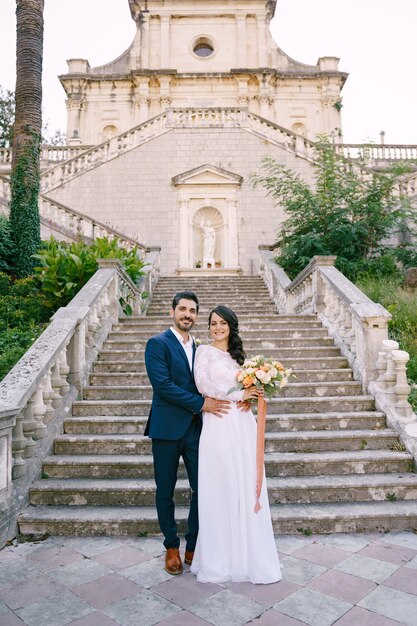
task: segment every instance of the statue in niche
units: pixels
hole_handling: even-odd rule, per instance
[[[215,263],[214,258],[216,238],[215,231],[209,220],[201,220],[201,226],[203,233],[203,268],[214,267]]]

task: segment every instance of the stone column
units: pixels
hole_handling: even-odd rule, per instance
[[[262,15],[257,15],[257,22],[258,44],[258,67],[267,67],[266,42],[265,31],[266,27],[265,22],[265,17]]]
[[[144,11],[142,13],[142,18],[143,20],[141,28],[142,28],[141,47],[141,68],[149,68],[149,49],[150,45],[149,24],[149,13]]]
[[[168,68],[170,64],[170,16],[160,16],[160,42],[161,46],[160,55],[160,63],[161,69]]]
[[[187,198],[181,195],[180,195],[177,200],[179,215],[179,268],[187,268],[191,267],[192,259],[190,259],[190,247],[189,243],[193,233],[193,227],[190,223],[189,214],[189,203]]]
[[[138,79],[135,97],[134,99],[135,113],[135,123],[138,124],[142,123],[147,120],[150,116],[149,111],[150,106],[149,89],[149,78],[141,78]]]
[[[69,145],[85,143],[85,139],[82,135],[81,128],[81,112],[85,110],[85,97],[74,97],[69,99],[66,101],[67,115],[67,136]]]
[[[246,15],[236,15],[237,32],[237,36],[236,67],[245,68],[247,64],[247,58],[246,49],[247,45],[246,36]]]
[[[238,249],[238,231],[237,208],[238,204],[237,197],[233,197],[227,198],[227,222],[226,226],[224,251],[225,255],[224,263],[225,267],[231,268],[235,268],[239,266]]]

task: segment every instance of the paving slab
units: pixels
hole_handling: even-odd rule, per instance
[[[152,626],[160,622],[164,619],[181,610],[175,605],[148,590],[145,590],[136,595],[112,604],[104,609],[105,614],[122,626]]]
[[[112,571],[100,563],[89,559],[82,559],[81,561],[77,561],[54,569],[48,572],[49,577],[62,585],[70,588],[84,584],[110,573]]]
[[[314,579],[308,584],[309,588],[350,603],[356,604],[373,590],[377,587],[377,583],[342,572],[334,570],[329,570]]]
[[[264,610],[262,606],[249,598],[235,593],[229,589],[224,589],[218,593],[197,603],[190,608],[191,612],[207,621],[215,626],[242,626],[262,614]]]
[[[301,559],[295,557],[289,556],[282,561],[283,575],[283,580],[288,580],[299,585],[304,585],[317,576],[325,572],[326,568],[320,565]]]
[[[82,585],[72,588],[72,592],[90,604],[97,609],[102,609],[106,606],[113,603],[137,594],[141,590],[138,585],[118,574],[112,572],[112,574],[101,577]]]
[[[31,577],[19,582],[16,582],[11,585],[0,587],[0,598],[6,604],[9,609],[15,610],[23,607],[28,604],[63,592],[64,588],[45,575],[39,573],[35,576]]]
[[[381,583],[393,573],[397,570],[399,566],[394,564],[365,556],[355,554],[337,565],[335,569],[341,571],[358,576],[362,578],[376,582]]]
[[[285,614],[297,619],[311,626],[330,626],[351,608],[352,604],[316,591],[309,589],[300,589],[290,596],[277,604],[274,608]]]
[[[385,617],[387,617],[407,626],[417,626],[417,596],[413,595],[381,585],[365,598],[359,602],[359,606],[366,608]]]
[[[16,613],[28,626],[63,626],[94,611],[94,609],[75,595],[69,591],[64,591],[63,593],[45,598],[37,602],[32,603],[23,608],[17,610]]]
[[[242,626],[247,623],[256,626],[374,626],[417,625],[417,535],[412,532],[276,536],[283,572],[283,580],[269,585],[257,585],[227,581],[222,584],[199,583],[186,565],[183,575],[172,577],[164,569],[164,548],[160,537],[50,537],[41,542],[12,543],[0,551],[0,626],[154,626]]]
[[[183,608],[187,608],[198,602],[219,592],[223,587],[212,583],[202,583],[198,582],[195,576],[188,571],[181,576],[170,576],[166,581],[151,587],[153,592]]]
[[[164,558],[158,557],[151,560],[122,570],[121,574],[130,580],[141,585],[145,588],[150,588],[162,582],[172,579],[172,576],[165,571],[164,566]]]

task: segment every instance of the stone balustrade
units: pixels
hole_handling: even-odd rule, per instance
[[[98,237],[107,237],[111,239],[117,238],[121,246],[129,250],[136,246],[142,259],[144,259],[146,255],[151,249],[133,237],[127,235],[107,224],[101,222],[66,206],[41,194],[40,193],[38,201],[40,219],[42,224],[65,235],[68,239],[76,241],[81,240],[88,242],[92,241]],[[0,176],[0,199],[5,200],[0,205],[4,206],[4,212],[8,213],[6,206],[10,199],[10,188],[9,181],[5,176]]]
[[[366,161],[382,162],[387,161],[417,160],[417,146],[404,144],[356,144],[336,143],[334,147],[337,153],[349,159],[360,159]]]
[[[391,314],[379,304],[372,301],[357,287],[339,271],[334,266],[335,257],[316,256],[300,274],[292,281],[274,261],[274,252],[265,246],[260,246],[261,262],[261,273],[280,314],[316,314],[347,359],[356,379],[361,381],[364,391],[373,394],[378,408],[386,413],[389,424],[397,429],[404,443],[417,459],[417,419],[408,400],[410,389],[407,381],[406,366],[409,359],[408,353],[400,350],[397,343],[388,339],[388,324]]]
[[[0,545],[16,534],[16,515],[28,502],[29,485],[40,476],[42,460],[50,451],[54,437],[62,432],[64,418],[68,413],[72,403],[85,385],[92,365],[112,326],[123,313],[122,304],[129,303],[135,315],[141,314],[147,303],[139,289],[125,272],[118,259],[106,259],[98,261],[100,268],[67,306],[58,310],[52,317],[49,325],[0,384]],[[159,249],[154,249],[151,253],[144,282],[151,290],[158,277]]]
[[[80,145],[75,146],[71,145],[53,146],[44,145],[41,149],[40,158],[40,167],[42,171],[54,164],[58,162],[63,162],[78,156],[79,155],[92,148],[92,146]],[[0,172],[7,173],[11,172],[12,162],[12,156],[13,152],[11,147],[0,148]]]

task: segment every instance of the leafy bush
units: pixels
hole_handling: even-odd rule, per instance
[[[8,219],[4,215],[0,214],[0,271],[2,272],[6,271],[10,269],[10,262],[12,257],[13,249],[12,251],[11,234],[10,227]]]
[[[285,210],[287,217],[279,234],[280,251],[277,261],[291,277],[297,275],[315,255],[337,255],[336,266],[351,279],[359,273],[375,271],[376,275],[386,275],[396,270],[396,260],[383,244],[394,231],[405,231],[405,224],[414,224],[415,218],[404,200],[400,202],[395,192],[399,175],[410,169],[406,165],[400,164],[385,172],[371,172],[339,157],[330,143],[324,139],[316,146],[315,177],[315,186],[310,186],[296,173],[270,158],[263,159],[264,173],[250,177],[254,186],[261,185]],[[417,249],[414,245],[411,250],[417,256]]]
[[[398,342],[401,349],[407,351],[411,357],[407,367],[407,373],[410,383],[417,384],[417,291],[405,289],[402,285],[402,280],[398,275],[390,278],[379,279],[368,276],[362,276],[356,283],[372,300],[379,302],[393,315],[389,323],[389,337]],[[409,397],[415,410],[417,409],[417,394],[415,389]]]
[[[66,306],[84,284],[91,278],[98,268],[97,258],[118,258],[131,278],[135,281],[143,272],[144,263],[138,256],[138,250],[135,246],[129,251],[121,247],[117,239],[102,238],[97,239],[91,244],[80,242],[70,243],[60,242],[53,238],[44,243],[39,252],[35,257],[38,261],[38,265],[35,269],[35,275],[40,282],[42,290],[46,299],[46,306],[55,309]]]
[[[0,380],[3,378],[24,354],[36,339],[43,332],[43,326],[34,324],[26,325],[23,327],[17,327],[0,329]]]

